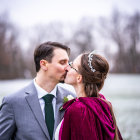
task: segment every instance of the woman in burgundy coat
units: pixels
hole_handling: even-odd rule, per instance
[[[71,62],[67,68],[67,75],[65,81],[65,83],[70,84],[74,87],[76,92],[77,98],[69,101],[63,105],[63,109],[65,110],[64,118],[61,123],[59,127],[59,140],[122,140],[121,134],[120,133],[117,127],[115,117],[113,113],[111,103],[107,101],[103,95],[99,93],[103,86],[109,70],[109,65],[106,59],[103,57],[94,53],[94,51],[90,53],[86,53],[79,55],[72,64]]]

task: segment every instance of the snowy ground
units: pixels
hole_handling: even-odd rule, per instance
[[[110,74],[106,80],[105,83],[103,90],[102,89],[101,93],[104,94],[107,99],[112,102],[114,109],[115,114],[117,119],[118,126],[121,132],[124,139],[125,140],[139,140],[140,138],[140,118],[139,120],[140,112],[140,75],[134,75],[114,74]],[[22,80],[10,80],[0,81],[0,105],[2,101],[2,98],[6,95],[10,94],[25,86],[26,85],[32,81],[30,80],[26,80],[20,79]],[[71,86],[67,85],[61,85],[64,87],[70,90],[74,91],[74,90]]]

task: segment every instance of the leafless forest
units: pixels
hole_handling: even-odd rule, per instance
[[[33,52],[35,47],[42,43],[46,41],[57,41],[63,43],[67,45],[71,48],[71,60],[84,51],[88,51],[96,49],[99,50],[103,50],[110,64],[110,73],[140,73],[140,13],[136,13],[132,15],[125,14],[118,11],[114,10],[111,16],[107,18],[108,17],[101,17],[97,19],[90,17],[84,17],[76,24],[71,24],[67,25],[60,22],[52,22],[48,24],[44,25],[37,25],[29,29],[20,31],[22,30],[13,23],[10,20],[7,13],[0,14],[0,79],[28,78],[35,76],[35,71],[33,59]],[[28,49],[24,49],[25,41],[26,36],[26,46],[28,46]]]

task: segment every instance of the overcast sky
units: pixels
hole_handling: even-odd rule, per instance
[[[105,16],[109,16],[114,8],[116,8],[122,12],[127,12],[125,13],[131,14],[135,12],[136,11],[140,11],[140,0],[0,0],[0,13],[7,11],[9,14],[10,18],[13,22],[19,26],[24,27],[28,27],[36,24],[40,24],[48,23],[52,21],[58,21],[65,22],[65,23],[69,22],[73,23],[79,21],[82,17],[86,16],[93,17]]]

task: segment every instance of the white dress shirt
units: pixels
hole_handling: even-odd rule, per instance
[[[34,80],[34,84],[37,91],[39,101],[41,108],[44,118],[45,120],[45,113],[44,109],[45,107],[45,103],[43,99],[41,98],[47,94],[51,94],[55,96],[54,97],[52,101],[53,108],[54,112],[54,120],[55,118],[55,112],[56,100],[56,96],[57,84],[55,87],[50,93],[47,92],[36,83],[35,78]]]

